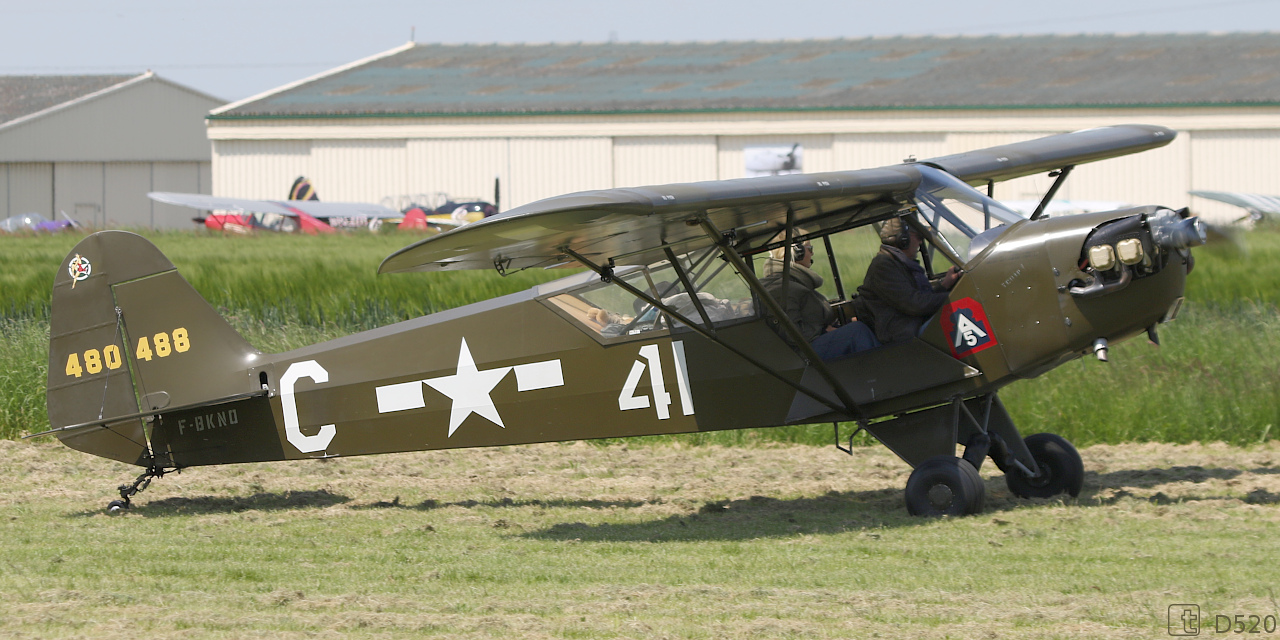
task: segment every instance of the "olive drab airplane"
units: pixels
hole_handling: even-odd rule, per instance
[[[71,448],[146,468],[109,508],[127,508],[130,497],[169,470],[208,465],[832,422],[841,449],[841,421],[866,430],[914,468],[904,492],[912,514],[970,514],[982,510],[985,487],[976,470],[989,456],[1018,496],[1077,495],[1084,479],[1081,458],[1067,441],[1049,433],[1022,437],[997,396],[1002,388],[1090,353],[1105,359],[1108,345],[1144,333],[1156,340],[1156,327],[1177,314],[1192,261],[1189,248],[1205,241],[1205,226],[1186,212],[1151,206],[1061,217],[1019,216],[974,187],[1047,171],[1058,178],[1043,200],[1047,203],[1075,165],[1168,145],[1176,132],[1157,126],[1128,125],[1099,128],[883,168],[584,192],[539,201],[412,244],[385,259],[379,273],[481,269],[506,273],[528,268],[585,267],[586,271],[532,289],[283,353],[263,354],[238,335],[180,276],[171,262],[143,237],[116,230],[90,235],[73,250],[57,271],[52,300],[48,409],[53,434]],[[923,257],[931,274],[957,265],[963,272],[948,301],[915,338],[828,361],[820,359],[757,276],[757,259],[782,246],[829,240],[849,230],[901,216],[931,245]],[[855,278],[867,265],[839,264],[832,253],[831,269]]]

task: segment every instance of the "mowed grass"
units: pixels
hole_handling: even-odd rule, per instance
[[[1110,365],[1086,359],[1063,366],[1036,380],[1015,383],[1002,396],[1023,432],[1054,431],[1080,444],[1144,441],[1186,442],[1219,440],[1240,445],[1271,439],[1280,425],[1280,232],[1271,227],[1243,235],[1249,254],[1238,257],[1198,249],[1196,269],[1189,278],[1186,306],[1179,320],[1161,328],[1162,347],[1156,348],[1139,338],[1113,347]],[[503,277],[491,272],[375,275],[381,259],[417,238],[398,234],[361,234],[314,237],[265,234],[249,237],[154,232],[148,234],[193,286],[257,347],[275,352],[510,293],[572,273],[564,270],[530,270]],[[0,382],[0,438],[45,430],[44,389],[47,366],[48,302],[53,275],[79,238],[74,236],[0,237]],[[767,441],[825,444],[831,441],[829,426],[799,426],[674,437],[687,443],[731,445]],[[857,265],[865,264],[877,248],[874,234],[862,229],[836,245],[848,292],[862,279]],[[827,290],[834,292],[824,255],[815,267],[828,276]]]
[[[390,638],[1077,638],[1166,637],[1170,604],[1197,603],[1204,615],[1277,615],[1274,542],[1280,528],[1280,443],[1238,449],[1224,445],[1102,445],[1085,449],[1086,486],[1079,500],[1017,500],[987,464],[987,511],[972,518],[925,520],[906,516],[900,492],[909,469],[884,448],[857,448],[852,456],[811,446],[689,447],[675,443],[642,447],[555,444],[193,469],[157,480],[126,516],[106,516],[101,508],[137,469],[87,456],[51,443],[0,441],[0,536],[0,637]]]

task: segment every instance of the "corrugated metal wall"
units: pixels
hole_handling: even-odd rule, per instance
[[[406,195],[408,200],[420,205],[438,205],[442,192],[458,202],[475,199],[493,202],[494,178],[506,176],[509,165],[509,141],[504,138],[483,139],[421,139],[409,140],[406,146],[407,162]],[[501,204],[505,207],[508,203],[506,190],[509,186],[506,180],[502,180],[503,195]],[[403,209],[407,201],[395,207]]]
[[[213,194],[230,197],[262,199],[287,199],[292,182],[299,176],[312,176],[311,153],[311,140],[218,140],[213,143]],[[326,193],[320,191],[320,198],[334,199]]]
[[[842,134],[834,136],[833,145],[833,159],[836,170],[850,170],[881,167],[900,163],[910,156],[919,159],[943,155],[948,152],[947,135],[942,133],[864,133],[862,134]]]
[[[406,194],[406,140],[315,140],[311,146],[311,165],[309,177],[321,200],[348,202],[377,202],[391,194]]]
[[[510,143],[509,204],[504,203],[504,209],[549,197],[579,191],[611,188],[613,184],[613,163],[612,142],[611,138],[545,138],[541,139],[512,139]]]
[[[714,180],[718,179],[717,164],[717,139],[713,136],[693,136],[687,137],[666,136],[662,137],[619,137],[613,139],[613,187],[628,187]]]
[[[1190,182],[1197,189],[1227,191],[1240,191],[1280,196],[1280,171],[1277,167],[1277,160],[1280,156],[1280,130],[1234,130],[1230,131],[1196,132],[1189,137]],[[1230,220],[1242,217],[1246,212],[1236,207],[1199,198],[1191,198],[1193,210],[1215,220]]]
[[[1136,205],[1157,204],[1173,207],[1187,206],[1189,198],[1187,193],[1192,187],[1190,152],[1196,133],[1182,133],[1169,146],[1139,154],[1082,165],[1075,169],[1063,187],[1064,197],[1073,199],[1117,201]]]
[[[8,163],[6,174],[7,191],[5,200],[6,210],[4,217],[31,212],[40,213],[48,217],[52,214],[53,186],[53,163]]]
[[[192,227],[190,209],[155,203],[144,195],[150,191],[172,191],[194,193],[210,193],[210,164],[203,162],[61,162],[57,163],[0,163],[0,219],[23,213],[36,212],[50,219],[61,218],[63,213],[92,228],[139,228],[143,227],[187,229]]]
[[[100,228],[105,226],[104,208],[105,196],[105,167],[103,163],[89,162],[57,163],[55,167],[55,181],[57,189],[52,208],[53,213],[63,211],[76,220],[92,227]]]

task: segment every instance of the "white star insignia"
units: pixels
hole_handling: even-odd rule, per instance
[[[451,399],[452,405],[448,435],[452,435],[467,417],[474,413],[505,429],[505,425],[490,395],[493,390],[513,367],[508,366],[482,371],[478,370],[464,337],[461,344],[456,374],[422,381]]]
[[[426,408],[426,400],[423,391],[424,383],[451,399],[452,403],[448,435],[452,436],[461,424],[473,413],[487,419],[502,428],[506,427],[491,397],[491,393],[510,371],[514,370],[518,393],[564,386],[564,379],[560,359],[554,359],[480,371],[477,367],[464,337],[461,343],[456,373],[452,375],[379,386],[374,390],[379,414],[391,413]]]

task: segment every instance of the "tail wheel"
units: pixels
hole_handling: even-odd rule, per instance
[[[985,496],[985,487],[975,468],[968,461],[952,456],[941,455],[928,459],[914,470],[908,480],[905,491],[906,506],[910,515],[933,517],[945,515],[958,516],[978,513],[982,509]]]
[[[1040,470],[1040,476],[1030,477],[1013,465],[1006,471],[1006,483],[1011,492],[1020,497],[1048,498],[1064,492],[1073,497],[1078,496],[1082,487],[1084,474],[1082,460],[1075,448],[1065,439],[1057,435],[1049,433],[1040,433],[1026,437],[1024,441]]]

